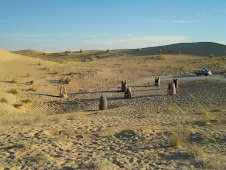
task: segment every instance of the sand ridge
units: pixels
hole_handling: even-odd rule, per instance
[[[36,52],[27,56],[13,54],[2,50],[3,55],[8,55],[11,59],[0,63],[19,64],[15,69],[1,70],[0,93],[1,124],[0,129],[1,152],[0,159],[2,168],[33,169],[119,169],[171,169],[224,168],[225,142],[225,82],[212,80],[198,80],[192,81],[180,80],[176,96],[167,96],[167,87],[169,80],[161,80],[161,87],[155,87],[153,81],[136,81],[145,78],[158,76],[183,75],[192,75],[194,70],[199,69],[200,65],[209,67],[216,74],[224,77],[225,69],[225,61],[220,57],[210,58],[201,56],[164,54],[160,56],[142,54],[142,50],[130,54],[118,50],[109,52],[99,51],[87,51],[55,54],[51,53],[37,56]],[[132,99],[125,99],[120,86],[122,80],[126,80],[132,91]],[[100,94],[105,94],[108,100],[108,110],[98,111]],[[63,84],[67,88],[68,98],[59,98],[60,88]],[[15,88],[18,92],[17,96],[8,92]],[[76,56],[88,60],[81,61],[75,60]],[[71,79],[68,84],[64,81],[67,77]],[[179,138],[182,134],[182,141],[174,140]],[[97,60],[91,60],[91,56],[95,56]],[[64,58],[64,62],[55,58]],[[16,83],[10,82],[16,77]],[[22,104],[18,109],[15,104]],[[1,100],[6,99],[7,103]],[[26,102],[27,98],[31,102]]]

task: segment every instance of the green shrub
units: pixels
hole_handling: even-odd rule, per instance
[[[139,48],[138,47],[137,51],[141,51],[143,49]]]

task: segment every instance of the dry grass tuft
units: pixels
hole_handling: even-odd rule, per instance
[[[31,74],[27,73],[26,77],[31,77]]]
[[[96,61],[97,59],[95,56],[91,56],[90,59],[90,61]]]
[[[4,103],[8,104],[8,100],[6,98],[2,98],[0,101],[3,103]]]
[[[20,104],[14,104],[13,106],[18,109],[19,109],[24,105]]]
[[[27,90],[28,91],[35,91],[37,90],[32,87]]]
[[[189,146],[187,150],[188,155],[194,158],[197,158],[202,156],[203,155],[203,151],[199,148],[201,147],[195,144],[193,144]]]
[[[115,163],[109,161],[109,160],[101,158],[95,158],[95,159],[87,163],[83,164],[82,165],[81,169],[88,169],[103,170],[112,170],[119,169],[119,166],[116,164],[118,163],[117,161],[115,165]]]
[[[18,83],[15,77],[14,79],[10,81],[10,83],[14,83],[14,84]]]
[[[8,116],[2,117],[0,121],[1,125],[7,126],[7,125],[11,126],[12,125],[26,125],[41,124],[39,123],[43,124],[47,124],[49,125],[50,123],[46,116],[42,115],[23,114],[14,114],[13,116],[9,117]]]
[[[71,120],[84,119],[84,113],[80,112],[75,112],[77,113],[70,113],[66,115],[66,120]]]
[[[170,137],[169,142],[170,146],[174,146],[179,148],[181,147],[185,147],[183,146],[187,145],[188,140],[190,136],[190,132],[188,128],[187,127],[183,127],[181,126],[177,129],[180,129]]]
[[[16,89],[12,89],[7,92],[15,95],[19,94],[18,93],[18,91]]]
[[[71,78],[67,77],[68,78],[62,78],[61,77],[60,82],[68,84],[72,81]]]
[[[33,85],[34,83],[34,81],[32,79],[29,83],[29,85]]]
[[[26,105],[27,104],[32,103],[32,100],[28,99],[27,99],[23,101]]]

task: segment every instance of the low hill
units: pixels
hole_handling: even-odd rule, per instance
[[[133,53],[137,54],[138,53],[141,55],[155,55],[159,54],[159,50],[162,50],[162,54],[177,54],[179,53],[192,55],[203,56],[208,56],[212,54],[213,54],[216,56],[226,56],[226,45],[210,42],[200,42],[196,43],[184,43],[174,44],[163,46],[152,47],[142,48],[142,50],[141,51],[137,51],[137,49],[133,50],[125,50],[126,52],[131,54]]]

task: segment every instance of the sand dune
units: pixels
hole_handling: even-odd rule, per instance
[[[132,53],[131,54],[135,53],[139,55],[155,55],[159,54],[159,50],[161,49],[162,50],[162,54],[177,54],[179,53],[192,55],[203,56],[207,56],[207,57],[213,54],[216,56],[225,56],[226,54],[226,45],[216,43],[208,42],[200,42],[198,43],[183,43],[168,45],[164,46],[152,47],[143,48],[139,53],[134,50],[124,50],[128,53]]]
[[[0,168],[7,169],[122,169],[225,169],[225,104],[225,82],[213,80],[189,80],[183,79],[179,80],[179,87],[176,95],[172,96],[167,95],[169,79],[161,79],[161,86],[154,86],[154,81],[149,77],[162,76],[194,75],[193,71],[205,67],[210,68],[217,77],[224,77],[226,72],[226,61],[222,56],[212,58],[186,54],[150,54],[152,50],[143,48],[141,51],[132,50],[100,51],[73,51],[69,53],[45,53],[31,50],[19,52],[21,55],[0,50],[0,142]],[[125,99],[120,87],[122,80],[126,80],[132,91],[132,99]],[[108,98],[108,110],[99,111],[99,100],[102,93]],[[65,86],[68,93],[68,98],[60,98],[59,94],[61,86]],[[17,94],[11,92],[16,89]],[[222,50],[217,55],[223,54]]]

